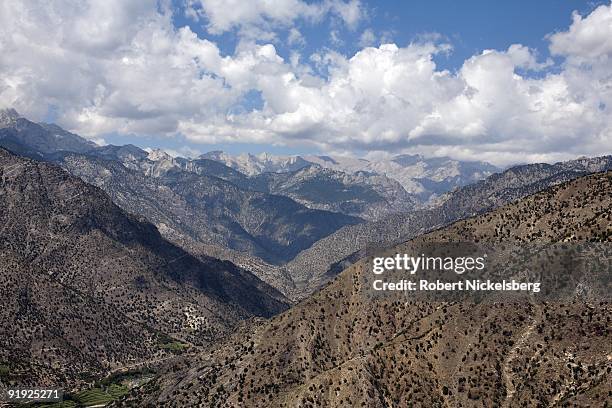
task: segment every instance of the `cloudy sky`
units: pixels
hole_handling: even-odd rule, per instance
[[[530,161],[553,161],[584,155],[612,153],[612,7],[609,2],[554,0],[502,2],[319,0],[191,0],[159,1],[3,0],[0,4],[0,107],[12,107],[33,120],[53,121],[88,138],[113,144],[133,143],[146,147],[162,147],[191,154],[220,148],[231,152],[318,153],[356,154],[361,156],[412,152],[491,161],[500,165]]]

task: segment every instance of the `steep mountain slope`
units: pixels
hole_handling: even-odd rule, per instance
[[[361,283],[365,274],[371,274],[371,265],[364,259],[344,271],[327,287],[283,314],[239,334],[198,359],[174,363],[173,368],[124,401],[123,405],[144,404],[167,406],[273,407],[416,406],[605,406],[612,391],[612,339],[609,327],[611,309],[609,299],[590,298],[579,295],[554,301],[526,300],[512,302],[486,301],[432,302],[410,297],[400,300],[393,296],[369,296]],[[491,212],[459,222],[394,248],[390,253],[401,253],[419,242],[456,242],[475,241],[507,244],[598,241],[612,242],[612,172],[584,177],[552,188]]]
[[[121,210],[99,189],[89,185],[56,166],[18,157],[0,148],[0,291],[3,301],[0,317],[0,362],[9,367],[9,380],[21,378],[29,384],[75,384],[81,376],[98,375],[126,364],[163,356],[163,344],[174,339],[193,344],[205,344],[224,335],[242,319],[258,316],[267,317],[286,309],[286,299],[278,292],[251,274],[230,263],[203,257],[199,259],[164,240],[154,226]]]
[[[359,219],[336,213],[309,209],[285,197],[244,190],[231,183],[218,178],[177,169],[162,172],[155,168],[156,163],[136,157],[133,151],[128,158],[122,157],[122,161],[97,159],[96,152],[88,155],[62,154],[54,156],[53,160],[60,164],[73,174],[106,191],[117,204],[127,211],[141,215],[157,225],[162,234],[175,241],[187,244],[189,240],[199,243],[220,246],[254,255],[271,263],[286,262],[318,240],[332,233],[343,226],[358,223]],[[146,175],[158,172],[158,177]]]
[[[190,204],[201,208],[200,214],[205,214],[205,210],[219,216],[214,221],[215,228],[233,228],[237,231],[244,231],[266,252],[254,254],[271,262],[285,262],[291,259],[302,250],[309,247],[315,242],[344,226],[360,223],[360,219],[342,214],[325,211],[309,209],[286,197],[270,195],[263,193],[240,190],[230,183],[191,173],[182,172],[175,175],[169,173],[161,178],[162,182],[176,192]],[[226,223],[222,217],[230,218]],[[273,255],[266,257],[267,252]]]
[[[387,247],[433,229],[441,227],[455,221],[493,209],[562,182],[594,172],[604,171],[612,169],[612,155],[597,158],[573,160],[554,164],[533,164],[515,167],[441,197],[437,205],[431,208],[414,211],[407,214],[394,214],[377,221],[343,228],[314,244],[285,266],[295,283],[298,297],[311,293],[353,262],[364,256],[364,250],[369,246],[378,246]]]

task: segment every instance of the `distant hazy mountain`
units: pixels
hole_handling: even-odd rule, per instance
[[[172,157],[160,150],[152,150],[147,157],[153,162],[148,166],[147,173],[157,176],[179,169],[203,175],[214,176],[230,182],[243,189],[285,196],[290,198],[310,208],[337,212],[370,220],[375,220],[387,214],[412,210],[417,205],[414,196],[406,192],[398,182],[385,176],[364,172],[358,172],[351,174],[334,170],[311,164],[297,170],[278,172],[264,172],[250,176],[228,166],[221,162],[201,157],[194,160]]]
[[[501,206],[559,183],[594,172],[612,169],[612,156],[597,158],[581,159],[553,164],[534,164],[514,167],[501,173],[496,173],[481,181],[442,195],[432,202],[432,208],[416,209],[411,208],[407,211],[392,213],[373,222],[347,226],[320,240],[301,252],[287,264],[267,275],[266,280],[293,298],[302,298],[322,286],[340,271],[363,256],[367,246],[390,245],[395,242]],[[194,172],[213,174],[241,186],[248,185],[252,188],[283,194],[302,202],[311,185],[314,200],[325,201],[325,186],[329,186],[336,176],[351,178],[359,176],[325,169],[311,165],[294,172],[276,173],[265,173],[249,177],[220,163],[206,159],[193,160],[175,159],[158,152],[152,157],[158,160],[151,164],[151,172],[163,173],[160,168],[168,169],[170,160],[177,167],[189,165]],[[374,180],[377,176],[367,173],[358,173],[366,175],[366,180]],[[257,267],[261,270],[272,270],[270,266]],[[283,277],[281,282],[275,281],[274,276]],[[355,190],[347,189],[345,194],[350,194]],[[321,176],[326,176],[325,182],[321,182]],[[379,186],[384,185],[385,176]]]
[[[241,320],[254,316],[268,317],[285,309],[288,303],[281,294],[251,274],[228,262],[206,257],[196,258],[162,238],[156,228],[142,218],[125,213],[102,191],[69,174],[57,166],[22,158],[0,149],[0,291],[2,301],[0,312],[0,361],[8,366],[9,378],[3,377],[1,381],[19,379],[19,385],[59,384],[66,386],[79,382],[85,372],[96,375],[139,361],[163,357],[166,343],[178,341],[194,344],[205,344],[224,335]]]
[[[276,156],[263,153],[259,155],[242,154],[237,156],[233,156],[223,152],[216,151],[200,156],[203,158],[216,160],[248,175],[255,175],[267,172],[281,173],[298,170],[312,164],[316,164],[322,167],[350,174],[366,172],[385,176],[399,182],[407,192],[412,194],[424,202],[438,195],[485,178],[500,169],[486,162],[471,162],[454,160],[447,157],[435,158],[426,158],[420,155],[399,155],[389,159],[371,160],[339,156],[318,156],[314,155],[296,156]]]
[[[239,333],[216,348],[182,363],[178,371],[172,364],[150,384],[122,402],[119,406],[216,406],[222,401],[224,406],[273,407],[402,407],[406,406],[439,407],[608,406],[611,393],[610,357],[612,340],[609,328],[610,306],[608,301],[581,294],[571,295],[561,301],[543,302],[536,296],[529,300],[506,302],[495,299],[496,294],[484,294],[490,301],[432,301],[408,295],[402,298],[389,294],[371,295],[363,277],[371,272],[371,259],[364,259],[343,272],[329,285],[281,315]],[[588,176],[554,187],[501,208],[432,232],[389,250],[388,254],[407,253],[411,245],[426,242],[482,242],[492,245],[534,243],[544,246],[562,242],[611,242],[612,173],[608,172]],[[606,273],[605,261],[599,273]],[[604,259],[609,253],[596,254]]]
[[[426,158],[420,155],[399,155],[387,160],[357,160],[348,158],[319,156],[307,156],[306,159],[322,166],[344,171],[366,171],[385,175],[400,182],[408,192],[415,194],[425,202],[432,197],[452,190],[457,187],[463,186],[481,180],[494,173],[500,171],[500,169],[486,162],[469,161],[459,161],[447,157],[431,158]]]
[[[213,160],[221,162],[232,168],[236,169],[242,173],[250,176],[260,174],[266,172],[282,172],[298,170],[311,164],[311,163],[298,156],[277,156],[264,153],[256,155],[246,153],[237,156],[233,156],[222,151],[212,151],[200,156],[200,158]]]

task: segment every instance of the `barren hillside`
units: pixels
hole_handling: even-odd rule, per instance
[[[436,303],[412,300],[403,303],[392,297],[368,298],[360,286],[361,276],[369,271],[364,258],[340,274],[331,284],[287,312],[244,332],[198,358],[174,363],[167,372],[122,403],[128,405],[134,402],[168,406],[330,407],[359,406],[367,407],[448,406],[545,406],[556,405],[603,406],[610,398],[612,343],[609,330],[611,311],[609,299],[566,298],[562,301],[505,303],[493,302]],[[611,241],[612,172],[584,177],[552,188],[491,212],[468,219],[415,239],[394,249],[399,253],[405,245],[420,241],[461,241],[478,240],[491,243]]]

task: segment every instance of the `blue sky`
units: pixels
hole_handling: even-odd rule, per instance
[[[335,49],[347,55],[351,55],[360,50],[359,38],[365,29],[372,29],[374,33],[400,45],[405,45],[425,35],[439,34],[454,47],[453,52],[437,61],[440,67],[452,70],[460,67],[465,59],[486,49],[505,49],[512,44],[519,43],[537,49],[543,57],[549,56],[547,43],[545,39],[547,35],[566,28],[571,24],[573,10],[585,16],[598,6],[609,2],[605,1],[549,0],[531,1],[527,0],[505,1],[470,0],[466,1],[438,0],[380,1],[364,1],[367,15],[356,28],[348,28],[334,22],[334,17],[327,18],[319,23],[313,24],[301,21],[297,25],[307,41],[300,49],[307,55],[327,47]],[[174,0],[173,6],[177,12],[173,17],[174,26],[178,28],[187,25],[202,38],[213,38],[225,55],[232,55],[240,38],[236,32],[229,32],[218,35],[211,35],[201,21],[196,21],[184,15],[184,2]],[[343,43],[337,45],[331,41],[329,33],[330,29],[339,29]],[[284,41],[276,44],[280,55],[287,58],[292,50]]]
[[[464,60],[486,49],[505,49],[512,44],[518,43],[537,49],[544,58],[549,55],[545,37],[549,34],[567,27],[571,24],[571,14],[575,10],[584,15],[590,13],[596,6],[605,2],[592,2],[569,0],[544,0],[488,1],[484,0],[458,1],[446,0],[433,2],[424,0],[416,1],[376,2],[372,25],[378,31],[390,30],[396,34],[393,38],[399,44],[409,43],[423,33],[439,33],[453,45],[453,52],[446,58],[436,60],[441,67],[452,70],[460,67]]]
[[[329,153],[358,155],[412,153],[468,159],[483,158],[501,165],[523,161],[551,161],[606,151],[612,143],[612,79],[612,8],[609,1],[546,0],[501,2],[485,1],[448,1],[286,0],[147,0],[136,3],[113,0],[58,0],[52,3],[8,0],[0,11],[0,46],[6,58],[0,66],[0,105],[11,106],[34,120],[52,120],[72,131],[101,142],[164,148],[186,154],[216,150],[258,153],[264,151],[279,154]]]

